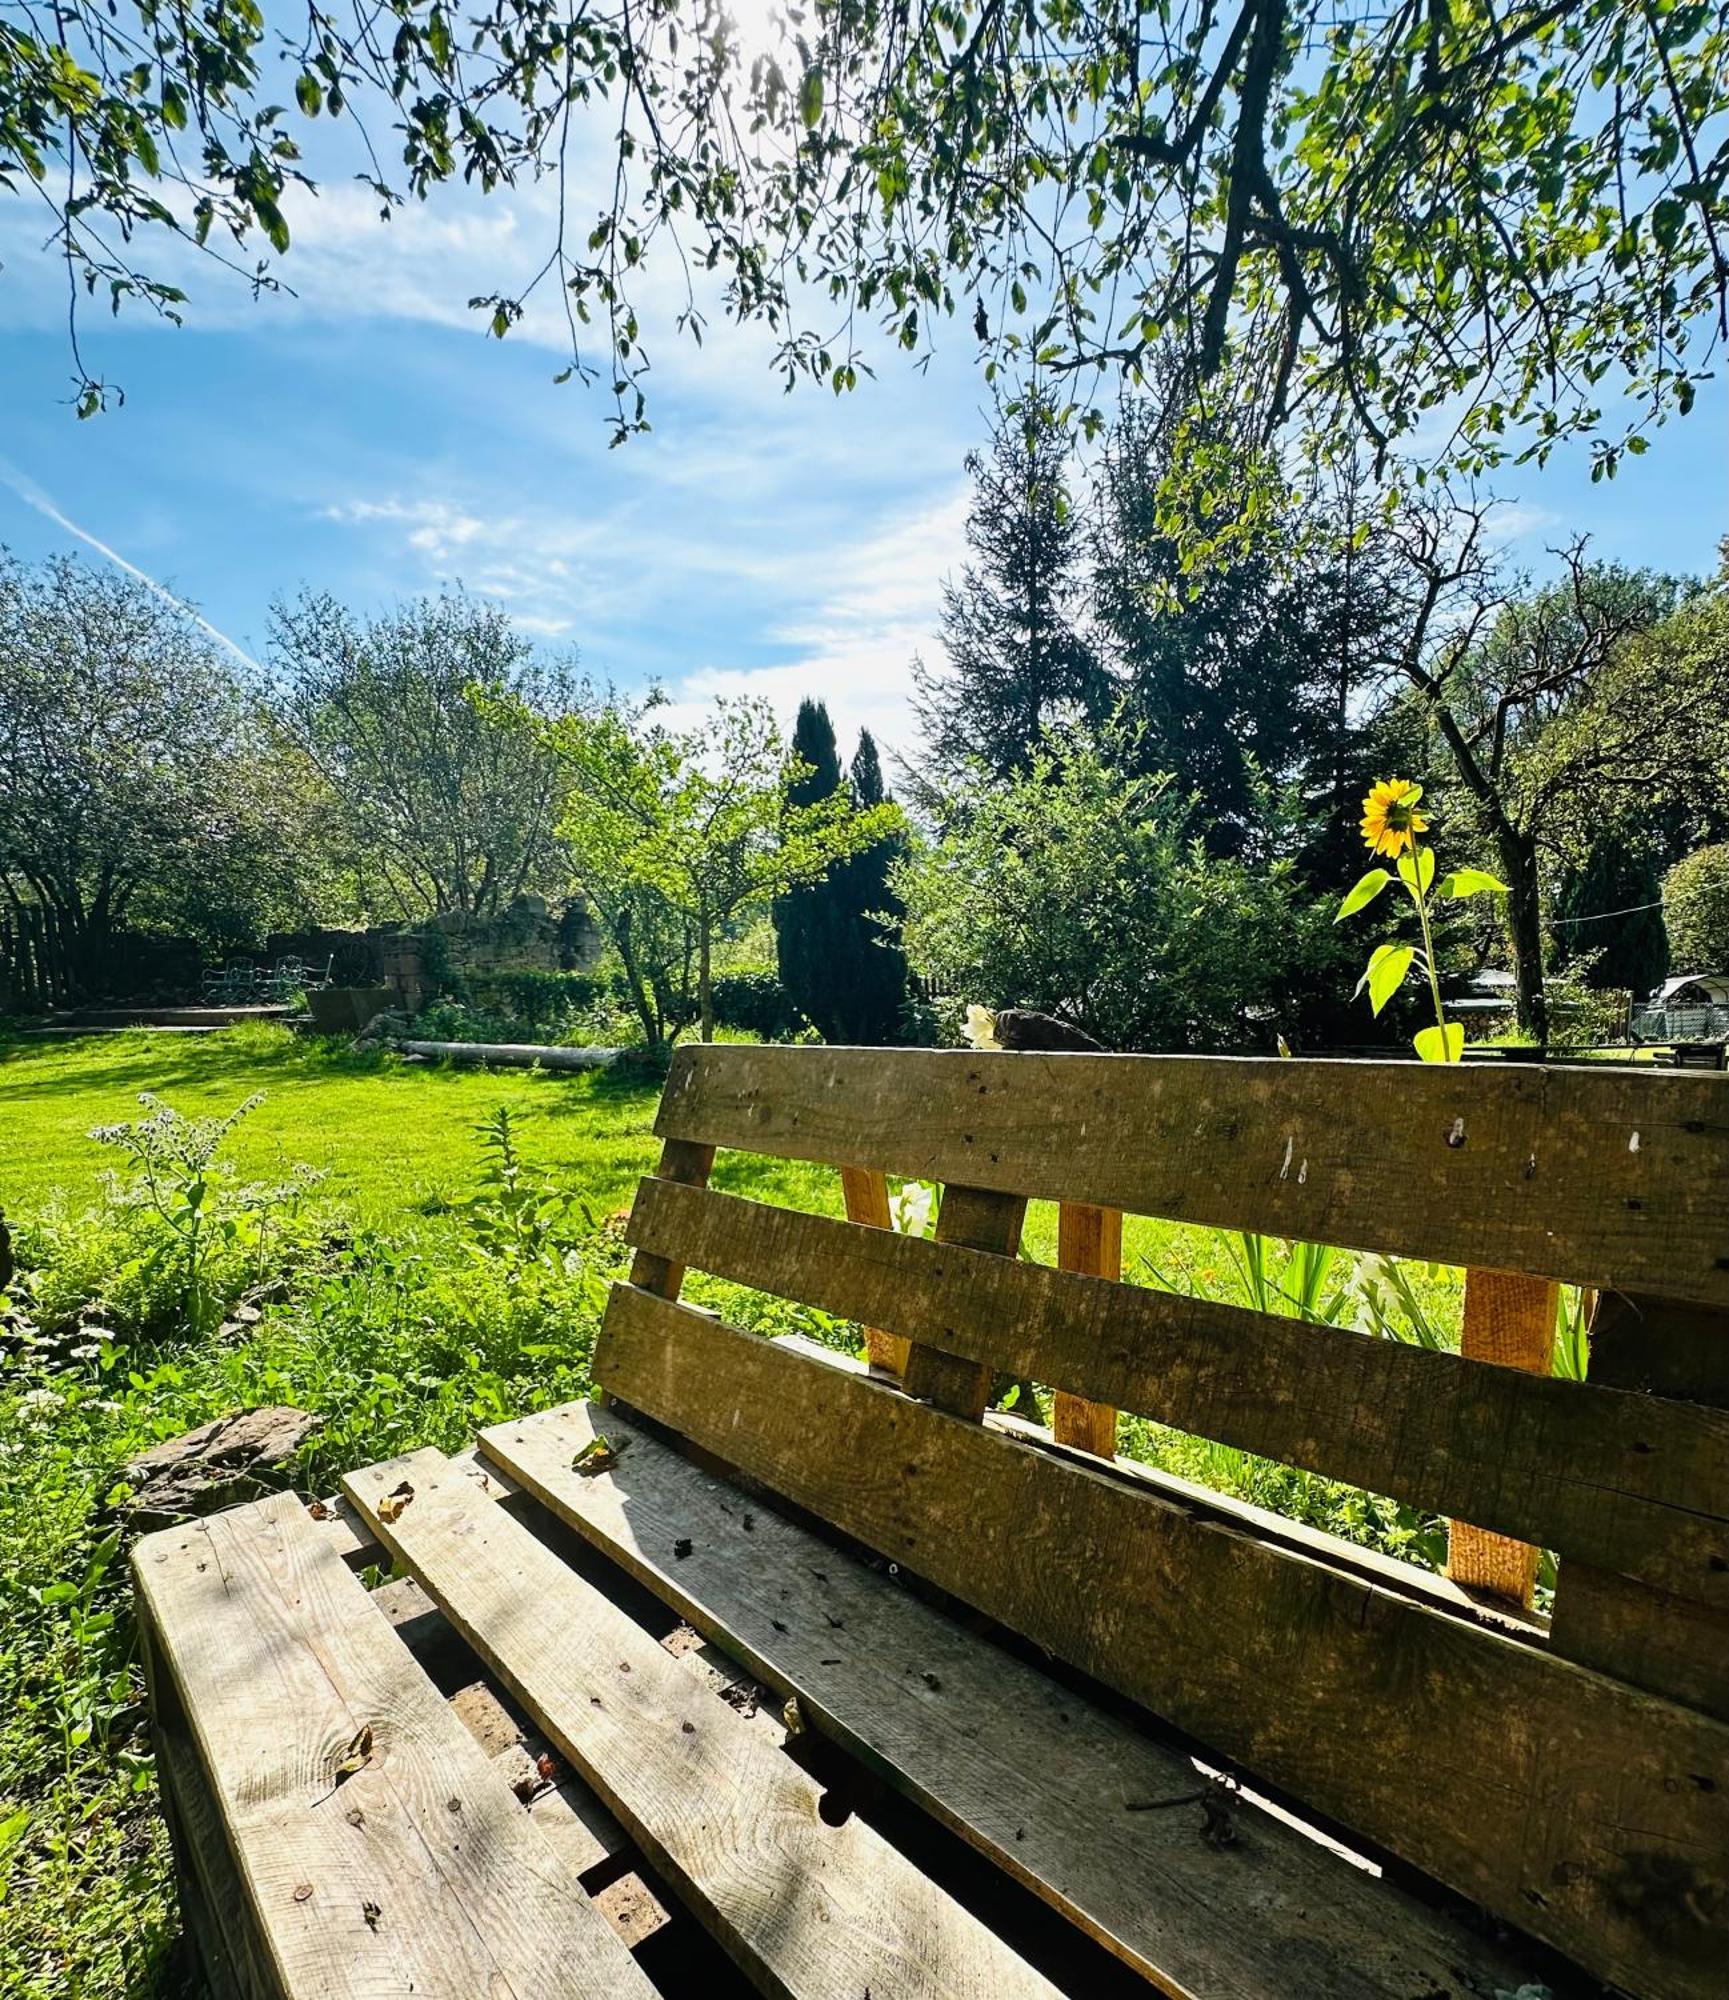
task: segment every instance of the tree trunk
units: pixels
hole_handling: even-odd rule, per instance
[[[714,1019],[711,974],[711,927],[706,917],[700,921],[699,934],[698,994],[701,1028],[701,1040],[706,1044],[714,1041]]]
[[[1506,912],[1515,974],[1518,1025],[1542,1049],[1548,1048],[1549,1026],[1542,957],[1542,930],[1538,864],[1534,840],[1504,822],[1496,830],[1498,856],[1507,882]]]
[[[618,951],[633,1005],[638,1014],[650,1050],[657,1050],[664,1038],[661,1017],[649,993],[648,985],[633,949],[630,912],[625,910],[620,912],[616,925],[611,927],[613,940]]]

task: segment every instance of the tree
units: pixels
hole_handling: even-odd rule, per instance
[[[1092,558],[1097,649],[1114,682],[1146,770],[1171,772],[1182,791],[1203,801],[1208,841],[1234,853],[1267,834],[1259,809],[1268,792],[1294,787],[1317,808],[1323,828],[1343,826],[1348,801],[1361,791],[1360,710],[1382,642],[1386,599],[1376,585],[1377,545],[1359,539],[1355,487],[1346,483],[1337,513],[1263,490],[1266,469],[1240,427],[1219,419],[1202,435],[1186,420],[1169,370],[1160,397],[1127,399],[1101,453]],[[1213,509],[1204,531],[1217,553],[1195,570],[1169,518],[1180,468],[1205,449],[1235,497]]]
[[[1663,908],[1674,963],[1690,973],[1705,973],[1729,970],[1729,843],[1718,843],[1700,848],[1674,865],[1664,877],[1662,888]]]
[[[895,933],[896,906],[887,875],[903,844],[899,832],[890,832],[837,863],[820,880],[796,885],[774,902],[780,980],[795,1005],[831,1043],[884,1044],[898,1038],[907,969]],[[791,748],[802,767],[787,788],[788,805],[798,812],[841,794],[843,783],[833,729],[825,704],[806,700],[800,706]],[[874,741],[866,730],[862,734],[851,772],[850,797],[856,809],[873,812],[889,804]]]
[[[74,303],[87,290],[180,316],[185,288],[151,265],[151,239],[186,237],[257,286],[290,248],[285,193],[314,183],[299,139],[326,117],[354,121],[364,178],[385,209],[465,183],[489,189],[582,162],[590,175],[559,202],[532,282],[474,303],[502,336],[542,285],[566,306],[574,367],[615,384],[620,432],[641,425],[645,356],[636,293],[645,268],[717,271],[728,311],[774,327],[782,371],[852,387],[869,316],[916,353],[944,314],[966,311],[989,361],[1131,379],[1174,336],[1214,398],[1253,407],[1263,428],[1390,449],[1440,406],[1449,412],[1442,459],[1466,465],[1575,434],[1593,439],[1603,469],[1691,398],[1729,287],[1729,151],[1719,141],[1729,90],[1729,28],[1714,7],[1628,7],[1623,0],[1518,0],[1497,8],[1401,4],[1341,15],[1331,0],[1037,0],[938,7],[825,0],[762,52],[712,0],[641,9],[610,0],[572,12],[561,0],[398,0],[386,37],[369,9],[320,9],[298,32],[228,0],[67,0],[49,16],[0,20],[0,175],[48,205]],[[673,320],[698,331],[710,301],[687,282]],[[105,387],[78,361],[82,408],[100,407]],[[1620,437],[1604,412],[1635,411]]]
[[[1716,665],[1696,658],[1685,672],[1666,674],[1638,641],[1682,596],[1678,580],[1588,562],[1582,543],[1564,551],[1562,578],[1535,591],[1506,579],[1486,544],[1487,505],[1407,511],[1398,529],[1405,565],[1405,602],[1394,664],[1417,694],[1438,737],[1458,802],[1492,852],[1506,888],[1505,910],[1521,1027],[1546,1046],[1549,1026],[1544,983],[1544,867],[1584,853],[1581,827],[1588,816],[1612,817],[1628,796],[1656,805],[1659,787],[1682,789],[1700,768],[1729,713]]]
[[[592,714],[566,717],[543,732],[569,783],[563,829],[572,846],[580,878],[610,929],[609,913],[640,894],[651,898],[694,943],[702,1040],[713,1040],[712,955],[725,926],[798,886],[818,881],[836,864],[893,830],[900,815],[887,805],[858,811],[841,791],[799,805],[789,795],[807,767],[790,757],[767,705],[747,700],[719,702],[712,725],[680,734],[659,727],[609,701]]]
[[[50,997],[73,998],[105,987],[116,936],[125,926],[154,925],[241,942],[293,901],[298,858],[283,823],[292,820],[294,776],[275,763],[258,702],[195,616],[124,572],[58,556],[33,569],[0,550],[0,883],[15,929],[30,933]]]
[[[1654,839],[1620,821],[1608,821],[1593,832],[1581,861],[1561,866],[1552,901],[1555,970],[1581,970],[1585,984],[1598,989],[1624,989],[1641,996],[1658,986],[1668,971],[1670,957],[1661,900],[1663,828]]]
[[[970,453],[965,464],[975,489],[965,535],[974,559],[943,591],[941,630],[948,670],[933,673],[915,661],[915,711],[925,740],[927,776],[936,782],[976,763],[999,777],[1024,767],[1046,727],[1075,713],[1099,719],[1110,709],[1109,686],[1077,628],[1085,549],[1081,522],[1072,507],[1067,482],[1069,443],[1046,404],[1035,400],[1000,421],[989,455]]]
[[[906,833],[897,826],[839,865],[852,919],[850,1003],[852,1040],[875,1046],[894,1043],[903,1037],[908,968],[901,937],[904,908],[894,885],[895,870],[907,851]],[[855,805],[865,813],[894,803],[885,787],[877,746],[869,731],[863,729],[849,773]]]
[[[447,912],[494,915],[524,891],[557,891],[569,878],[569,861],[556,833],[562,791],[558,765],[535,733],[534,718],[554,719],[572,709],[583,693],[570,666],[540,659],[499,607],[457,592],[415,600],[373,620],[360,619],[328,595],[309,592],[272,610],[272,657],[285,685],[281,711],[293,739],[320,773],[332,801],[326,838],[346,862],[363,903],[390,916],[411,919]]]
[[[1273,1043],[1275,1025],[1288,1020],[1303,965],[1326,920],[1299,898],[1294,870],[1286,859],[1260,869],[1210,855],[1194,829],[1192,808],[1167,775],[1135,775],[1121,745],[1105,750],[1082,738],[1036,748],[1030,769],[998,785],[976,784],[952,804],[941,839],[912,853],[895,871],[895,886],[906,903],[906,946],[916,962],[941,976],[946,988],[991,1007],[1022,1006],[1048,1012],[1119,1050],[1219,1049]]]

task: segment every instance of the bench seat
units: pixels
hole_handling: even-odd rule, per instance
[[[281,1496],[142,1540],[134,1559],[150,1652],[164,1780],[205,1952],[235,1995],[696,1993],[738,1974],[743,1992],[1024,1997],[1153,1989],[1208,2000],[1488,1998],[1555,1975],[1552,1963],[1251,1794],[1224,1785],[1149,1718],[1060,1680],[891,1570],[685,1456],[624,1410],[576,1404],[484,1432],[470,1456],[418,1452],[349,1474],[340,1509]],[[910,1856],[873,1828],[878,1784],[903,1795],[1018,1884],[985,1902],[939,1832]],[[523,1733],[554,1752],[563,1782],[539,1782]],[[354,1567],[394,1562],[405,1578],[367,1593]],[[806,1773],[808,1731],[827,1759],[821,1780]],[[666,1608],[657,1636],[637,1585]]]

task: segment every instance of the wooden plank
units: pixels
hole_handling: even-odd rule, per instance
[[[660,1178],[670,1183],[706,1188],[713,1166],[716,1148],[674,1137],[664,1141],[657,1173]],[[682,1287],[685,1266],[673,1259],[656,1257],[640,1250],[632,1265],[631,1281],[636,1287],[676,1300]]]
[[[294,1496],[284,1494],[141,1539],[133,1554],[133,1578],[219,1817],[272,1978],[287,1993],[463,1992],[523,2000],[545,1996],[651,1996],[651,1988],[532,1824]]]
[[[886,1177],[882,1174],[856,1168],[841,1168],[841,1175],[846,1216],[851,1223],[888,1230],[893,1227]],[[905,1374],[909,1344],[906,1339],[873,1327],[864,1327],[863,1332],[867,1358],[870,1363],[899,1379]]]
[[[1200,1840],[1202,1783],[1189,1756],[1153,1741],[767,1507],[747,1505],[736,1489],[658,1443],[617,1409],[575,1404],[484,1432],[481,1448],[557,1514],[781,1692],[796,1694],[803,1715],[1169,1994],[1200,2000],[1287,2000],[1294,1991],[1342,2000],[1399,2000],[1451,1990],[1468,1972],[1481,1992],[1514,1991],[1537,1974],[1240,1797],[1231,1810],[1232,1843]],[[589,1479],[571,1461],[596,1435],[629,1444],[609,1473]]]
[[[280,2000],[280,1990],[248,1917],[246,1896],[224,1840],[214,1797],[200,1769],[171,1676],[162,1670],[148,1612],[141,1610],[138,1625],[140,1652],[151,1711],[151,1740],[156,1766],[159,1804],[170,1834],[184,1934],[193,1947],[212,2000]]]
[[[1142,1702],[1229,1758],[1553,1943],[1595,1973],[1655,2000],[1718,2000],[1729,1946],[1729,1728],[1487,1630],[1456,1621],[1138,1492],[1108,1469],[1049,1454],[917,1403],[869,1379],[820,1368],[772,1343],[621,1285],[610,1301],[596,1366],[615,1394],[1060,1657]]]
[[[1122,1212],[1067,1202],[1058,1205],[1058,1268],[1114,1281],[1122,1276]],[[1056,1440],[1107,1458],[1115,1456],[1117,1411],[1109,1404],[1094,1402],[1059,1388],[1054,1397],[1052,1428]]]
[[[1442,1574],[1393,1557],[1368,1544],[1350,1542],[1287,1516],[1132,1458],[1118,1457],[1109,1463],[1111,1476],[1187,1512],[1195,1520],[1209,1520],[1332,1569],[1355,1575],[1399,1596],[1531,1643],[1547,1644],[1547,1617],[1480,1592],[1467,1592]],[[984,1426],[1066,1458],[1071,1448],[1057,1445],[1050,1430],[1007,1409],[987,1410]],[[867,1366],[801,1334],[774,1335],[778,1345],[826,1368],[855,1374],[868,1373]],[[706,1459],[710,1468],[731,1477],[733,1469],[717,1456],[686,1443],[687,1456]]]
[[[936,1245],[962,1247],[1006,1262],[1017,1257],[1026,1208],[1025,1199],[952,1184],[944,1189],[935,1232]],[[979,1421],[990,1401],[994,1370],[987,1362],[970,1360],[920,1337],[925,1329],[906,1323],[903,1328],[912,1338],[902,1382],[908,1394],[960,1416]]]
[[[663,1096],[656,1131],[692,1141],[1234,1228],[1255,1228],[1305,1240],[1729,1305],[1729,1108],[1720,1078],[1583,1066],[1414,1064],[1283,1059],[1037,1054],[737,1046],[679,1050]]]
[[[609,1805],[664,1878],[750,1977],[779,1997],[872,1993],[876,2000],[1051,1996],[1054,1989],[855,1815],[838,1827],[823,1822],[821,1787],[724,1703],[709,1693],[632,1619],[572,1571],[527,1529],[447,1475],[439,1453],[422,1452],[345,1478],[344,1487],[380,1535],[548,1736]],[[376,1503],[406,1481],[413,1498],[387,1523]]]
[[[1557,1580],[1552,1639],[1558,1653],[1729,1721],[1729,1608],[1720,1597],[1706,1602],[1596,1566],[1587,1561],[1563,1561]],[[1655,1388],[1665,1397],[1694,1396],[1698,1405],[1729,1412],[1729,1316],[1655,1297],[1605,1293],[1598,1296],[1591,1320],[1588,1380],[1644,1397]],[[1729,1569],[1729,1559],[1719,1558],[1719,1569]]]
[[[1556,1282],[1519,1274],[1472,1269],[1465,1276],[1460,1354],[1464,1358],[1547,1377],[1552,1368],[1558,1298]],[[1460,1583],[1529,1606],[1533,1601],[1539,1550],[1534,1544],[1486,1531],[1468,1522],[1453,1519],[1448,1525],[1448,1574]]]
[[[640,1185],[629,1233],[651,1248],[674,1242],[697,1267],[845,1316],[912,1331],[978,1364],[985,1364],[1591,1562],[1716,1607],[1729,1607],[1729,1414],[1694,1404],[1522,1373],[1351,1331],[1061,1272],[706,1192],[679,1190],[651,1180]]]

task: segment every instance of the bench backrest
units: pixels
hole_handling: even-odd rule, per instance
[[[1729,1089],[1720,1078],[1576,1068],[732,1047],[680,1051],[656,1121],[665,1152],[632,1211],[633,1282],[614,1289],[595,1372],[609,1392],[1175,1724],[1222,1757],[1555,1944],[1596,1974],[1646,1996],[1722,1996],[1729,1956]],[[1465,1353],[1444,1352],[1117,1281],[1122,1211],[1467,1267]],[[1354,1485],[1455,1522],[1451,1581],[1111,1457],[1118,1409]],[[687,1265],[867,1326],[874,1369],[838,1370],[677,1302]],[[709,1186],[717,1147],[840,1167],[848,1221],[742,1200]],[[1597,1293],[1588,1381],[1547,1373],[1557,1279]],[[984,1412],[1001,1372],[1056,1390],[1055,1440]],[[883,1175],[943,1184],[936,1240],[889,1231]],[[1017,1257],[1028,1199],[1060,1202],[1059,1270]],[[1560,1559],[1552,1625],[1519,1607],[1539,1546]]]

